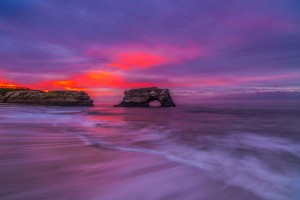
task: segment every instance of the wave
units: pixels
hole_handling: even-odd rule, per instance
[[[115,150],[136,152],[156,155],[181,164],[191,166],[203,170],[212,177],[225,182],[230,185],[234,185],[249,190],[258,195],[264,198],[277,200],[290,199],[298,199],[300,196],[300,180],[299,165],[293,166],[289,163],[279,162],[276,156],[285,155],[292,155],[292,159],[299,164],[300,158],[300,148],[299,144],[285,138],[271,137],[264,136],[253,133],[236,133],[230,134],[224,137],[206,137],[206,141],[213,146],[208,150],[198,150],[185,145],[173,142],[164,143],[164,145],[157,148],[148,148],[138,147],[132,143],[125,145],[116,144],[102,140],[87,133],[77,133],[77,137],[86,145],[101,148]],[[248,149],[250,151],[242,155],[238,155],[236,148]],[[272,161],[278,166],[272,167]],[[272,156],[276,157],[272,160]]]

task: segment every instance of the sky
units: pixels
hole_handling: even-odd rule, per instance
[[[72,89],[86,91],[94,97],[119,96],[125,89],[156,86],[162,88],[169,88],[174,95],[186,97],[201,97],[225,94],[244,94],[260,92],[300,92],[300,0],[294,0],[153,0],[15,0],[0,0],[0,85],[17,85],[41,90]]]

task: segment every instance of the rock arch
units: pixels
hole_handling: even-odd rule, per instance
[[[149,107],[149,103],[152,101],[156,100],[160,102],[161,103],[161,107],[176,107],[176,106],[171,97],[170,93],[168,89],[160,89],[156,87],[152,87],[150,88],[141,88],[137,89],[125,90],[124,95],[122,102],[117,105],[114,106],[117,107]]]

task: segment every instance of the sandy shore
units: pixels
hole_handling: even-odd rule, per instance
[[[151,200],[162,199],[198,199],[223,199],[247,199],[252,200],[260,198],[252,193],[236,187],[226,185],[222,182],[214,180],[200,170],[193,167],[187,166],[153,155],[104,149],[98,147],[86,146],[77,138],[72,135],[64,133],[60,127],[49,127],[48,123],[34,125],[26,122],[15,123],[0,123],[0,172],[1,182],[0,199],[11,200],[45,200],[49,199],[96,200],[100,199],[111,200],[118,200],[122,199],[135,200],[147,199]]]

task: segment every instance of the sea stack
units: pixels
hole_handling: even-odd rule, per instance
[[[176,106],[171,97],[170,93],[168,89],[160,89],[156,87],[152,87],[148,88],[142,88],[127,90],[125,90],[124,95],[122,102],[117,105],[113,106],[116,107],[149,107],[149,102],[156,100],[160,102],[161,103],[161,107],[176,107]]]
[[[79,91],[63,91],[61,90],[46,92],[38,90],[15,90],[17,91],[1,92],[0,93],[0,103],[11,104],[35,105],[46,106],[93,106],[93,101],[85,92]]]

